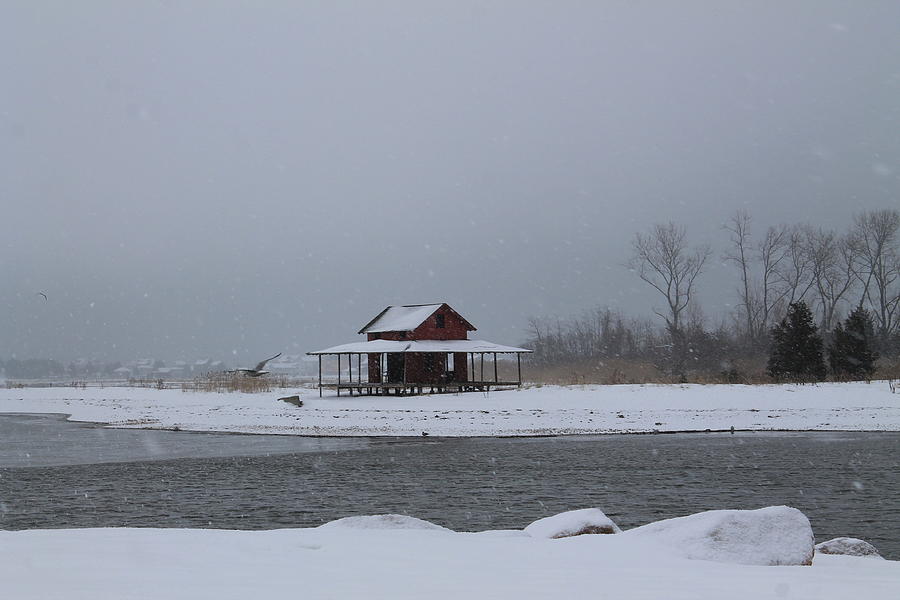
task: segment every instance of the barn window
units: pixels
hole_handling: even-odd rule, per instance
[[[445,315],[443,314],[437,314],[436,316],[435,314],[436,320],[436,328],[444,328],[445,326]]]

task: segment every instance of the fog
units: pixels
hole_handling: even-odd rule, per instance
[[[658,300],[625,264],[634,233],[670,219],[686,226],[692,243],[710,243],[716,252],[699,284],[704,312],[713,316],[730,311],[737,277],[720,258],[728,235],[720,227],[738,208],[750,211],[756,227],[800,221],[844,229],[856,211],[897,207],[900,196],[900,4],[893,2],[397,2],[39,2],[12,0],[0,10],[0,357],[187,359],[206,356],[245,363],[280,351],[297,353],[358,339],[356,331],[388,304],[448,302],[480,329],[474,337],[513,345],[525,340],[528,316],[569,315],[600,305],[647,317]]]

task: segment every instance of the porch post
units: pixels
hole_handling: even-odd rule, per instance
[[[337,396],[340,396],[341,372],[341,356],[339,352],[337,355]]]
[[[485,381],[484,374],[484,352],[480,353],[480,381],[483,382]]]
[[[495,383],[499,382],[498,376],[497,355],[496,351],[493,355],[494,369]]]
[[[318,357],[318,375],[319,393],[319,397],[322,398],[322,356],[321,353]]]
[[[516,354],[517,358],[517,365],[518,379],[517,384],[520,388],[522,383],[521,370],[521,353],[517,352]]]

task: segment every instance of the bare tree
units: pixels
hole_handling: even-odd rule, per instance
[[[665,320],[672,346],[673,372],[683,375],[685,355],[684,330],[682,323],[683,312],[691,303],[697,278],[711,252],[707,245],[692,250],[687,247],[685,229],[670,222],[666,224],[658,224],[647,234],[637,233],[633,242],[633,254],[629,265],[636,270],[641,279],[658,291],[665,299],[668,308],[663,312],[653,311]]]
[[[806,250],[809,256],[813,282],[820,313],[820,329],[823,334],[830,332],[836,315],[836,309],[849,292],[855,279],[854,270],[854,246],[847,237],[838,236],[835,232],[809,228],[807,232]]]
[[[757,247],[757,254],[761,270],[758,295],[759,299],[758,304],[757,328],[753,335],[756,340],[764,338],[773,324],[773,318],[776,308],[790,291],[780,278],[780,270],[782,263],[789,262],[790,254],[790,238],[789,229],[783,225],[775,227],[769,227],[764,238]]]
[[[542,324],[540,320],[535,317],[528,318],[529,334],[529,343],[534,353],[534,357],[541,361],[545,361],[549,360],[545,333],[542,330]]]
[[[781,304],[785,306],[803,299],[808,294],[814,283],[812,275],[812,262],[807,241],[811,230],[810,226],[794,225],[787,232],[785,260],[781,261],[776,269],[779,284],[785,292]],[[776,315],[773,320],[779,320]]]
[[[739,291],[740,301],[739,305],[743,312],[744,322],[744,332],[747,337],[752,339],[757,328],[756,321],[757,310],[755,300],[753,296],[753,288],[751,277],[750,235],[749,230],[751,220],[750,215],[746,211],[740,210],[723,226],[730,234],[730,240],[732,246],[724,256],[725,260],[736,264],[740,271],[741,281]]]
[[[726,260],[735,263],[739,269],[741,281],[739,294],[744,323],[744,335],[752,342],[758,342],[766,337],[778,304],[792,291],[782,276],[782,264],[790,261],[790,232],[786,226],[769,227],[763,239],[757,244],[753,244],[749,228],[752,219],[746,211],[738,211],[724,227],[730,234],[731,248],[725,256]]]
[[[900,290],[897,284],[900,273],[900,260],[897,247],[900,227],[900,214],[895,210],[882,210],[863,213],[855,216],[851,240],[854,251],[854,273],[862,285],[860,304],[868,303],[872,309],[879,336],[884,340],[898,327],[898,305],[900,305]]]

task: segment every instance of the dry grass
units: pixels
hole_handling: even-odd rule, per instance
[[[539,385],[566,385],[599,384],[604,385],[658,383],[733,384],[758,385],[775,383],[766,373],[766,355],[752,358],[738,359],[731,362],[731,367],[718,372],[696,371],[686,373],[685,379],[669,375],[647,361],[621,359],[600,361],[585,361],[563,366],[547,366],[523,365],[523,377],[525,381]],[[884,380],[900,380],[900,358],[879,359],[873,379]],[[837,381],[830,376],[826,381]]]
[[[299,387],[302,383],[282,376],[278,377],[265,376],[257,377],[251,377],[241,373],[209,373],[197,377],[191,381],[182,383],[181,387],[182,391],[191,392],[195,391],[223,393],[228,392],[256,393],[269,392],[273,389]]]
[[[633,361],[616,359],[603,361],[587,361],[561,366],[545,366],[523,365],[523,378],[530,382],[553,385],[603,384],[607,385],[637,383],[669,383],[675,380],[661,371],[649,362]]]
[[[523,378],[529,382],[551,385],[569,385],[596,384],[607,385],[657,383],[661,384],[674,383],[717,384],[727,383],[750,384],[765,384],[773,382],[765,373],[765,357],[760,358],[736,360],[729,369],[724,369],[720,372],[688,372],[685,378],[670,375],[648,361],[620,359],[585,361],[563,366],[523,366]]]
[[[900,358],[883,358],[878,360],[876,364],[877,368],[873,378],[882,379],[888,379],[893,380],[900,379]]]

